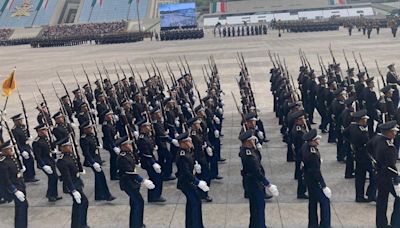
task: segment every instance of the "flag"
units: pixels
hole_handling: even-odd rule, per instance
[[[3,12],[6,8],[8,4],[9,0],[5,0],[5,1],[1,8],[0,7],[0,12]]]
[[[346,5],[347,4],[346,0],[330,0],[330,4],[333,5]]]
[[[36,11],[40,11],[38,10],[42,9],[46,10],[48,5],[48,0],[39,0],[39,2],[36,8]]]
[[[100,5],[100,8],[103,4],[103,0],[93,0],[92,3],[91,7],[92,6],[93,7],[98,4]]]
[[[213,2],[212,5],[211,9],[211,13],[222,13],[226,12],[226,2],[224,1],[220,1],[222,2]]]
[[[15,75],[16,69],[14,69],[3,82],[2,89],[3,87],[3,96],[9,97],[16,88],[16,82]]]
[[[3,5],[0,9],[0,12],[4,12],[4,10],[8,9],[10,11],[13,5],[14,1],[15,0],[5,0],[4,4]]]

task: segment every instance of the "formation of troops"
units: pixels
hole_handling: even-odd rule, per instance
[[[362,17],[357,20],[348,20],[343,23],[343,25],[348,31],[349,36],[352,36],[352,32],[355,27],[360,33],[362,31],[363,35],[367,35],[367,36],[369,40],[374,29],[376,30],[376,34],[379,35],[381,27],[382,28],[390,28],[392,36],[395,38],[397,34],[397,30],[399,25],[399,18],[397,17],[393,17],[386,19],[370,19],[362,18]]]
[[[236,37],[244,36],[265,35],[267,35],[268,30],[267,25],[268,24],[249,24],[245,23],[244,25],[226,25],[222,26],[219,22],[216,27],[215,27],[213,31],[214,37],[224,38],[227,37],[233,37],[238,36]]]
[[[178,29],[162,30],[161,29],[159,36],[161,41],[176,40],[196,39],[200,39],[204,37],[204,32],[202,28],[176,28]],[[158,41],[158,33],[156,37]]]
[[[399,92],[398,87],[400,79],[395,70],[394,64],[389,64],[386,76],[382,74],[376,62],[379,74],[374,78],[369,72],[360,55],[359,60],[353,55],[358,69],[350,67],[345,52],[343,51],[347,66],[345,74],[330,48],[333,63],[326,67],[323,62],[322,58],[318,57],[321,73],[318,77],[303,51],[299,51],[300,58],[302,63],[296,85],[286,67],[286,63],[282,64],[279,55],[268,53],[274,66],[271,70],[271,90],[274,97],[274,110],[281,126],[282,139],[287,145],[287,162],[295,162],[295,168],[294,178],[298,180],[297,199],[309,199],[309,227],[331,227],[329,200],[332,193],[325,182],[320,168],[322,161],[318,146],[321,137],[317,133],[317,129],[323,134],[328,134],[328,143],[335,143],[337,148],[336,157],[338,162],[345,164],[344,178],[349,179],[355,178],[355,202],[362,203],[376,202],[376,227],[400,227],[400,179],[399,172],[396,167],[396,162],[399,158],[399,139],[398,135],[400,119],[399,100]],[[395,197],[393,213],[389,222],[387,216],[388,198],[390,194]],[[320,115],[321,121],[317,128],[313,128],[316,124],[314,116],[315,111]],[[320,204],[321,218],[317,217],[317,203]],[[359,66],[360,59],[363,69]]]
[[[81,87],[74,73],[77,88],[70,93],[59,75],[64,94],[60,97],[53,83],[54,92],[60,102],[56,113],[51,113],[44,94],[37,86],[42,97],[35,97],[38,112],[37,119],[36,134],[30,131],[24,103],[18,90],[23,112],[12,116],[13,127],[3,114],[1,120],[7,131],[9,140],[2,140],[0,147],[0,197],[2,203],[15,202],[15,228],[28,227],[28,203],[26,183],[40,181],[35,177],[38,169],[48,177],[46,196],[49,202],[55,202],[63,198],[57,188],[58,181],[62,181],[63,192],[70,195],[73,201],[71,217],[71,228],[87,227],[87,213],[90,200],[85,196],[83,180],[80,175],[94,175],[94,200],[99,201],[112,201],[116,199],[110,191],[103,167],[106,162],[110,165],[110,181],[119,181],[120,189],[130,197],[130,213],[129,226],[134,228],[143,227],[143,215],[144,201],[140,192],[141,184],[148,189],[147,199],[148,203],[161,203],[167,201],[163,196],[163,182],[177,180],[177,187],[187,198],[185,227],[203,227],[201,201],[211,202],[212,198],[207,194],[212,181],[222,179],[218,172],[219,163],[226,161],[220,155],[224,106],[218,72],[214,59],[210,56],[208,68],[203,69],[207,91],[205,97],[201,95],[193,78],[187,61],[178,63],[180,74],[176,76],[168,63],[167,70],[171,83],[170,85],[153,60],[151,64],[154,73],[150,73],[147,67],[148,77],[144,80],[140,74],[134,71],[129,63],[129,74],[121,66],[119,71],[115,68],[118,80],[113,83],[107,69],[103,64],[103,70],[97,65],[98,72],[93,87],[85,69],[83,68],[87,83]],[[105,150],[110,154],[110,160],[106,161],[101,157]],[[147,172],[147,177],[141,176],[138,172],[139,166]],[[177,172],[173,173],[174,162]],[[88,173],[89,168],[93,174]]]

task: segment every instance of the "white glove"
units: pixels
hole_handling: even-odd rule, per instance
[[[197,186],[203,191],[205,192],[209,191],[209,187],[208,187],[206,182],[202,180],[200,180]]]
[[[138,131],[134,131],[133,133],[135,138],[138,139],[139,135],[139,132]]]
[[[158,163],[154,163],[152,166],[156,173],[161,173],[161,167]]]
[[[47,165],[44,165],[42,168],[46,173],[50,175],[53,174],[53,171],[51,167]]]
[[[222,107],[223,106],[225,105],[223,100],[221,99],[220,103]]]
[[[77,204],[81,204],[81,194],[77,191],[76,190],[72,192],[72,194],[74,198],[77,203]]]
[[[190,107],[189,103],[185,103],[184,105],[186,108],[190,108]]]
[[[220,123],[220,119],[217,117],[215,115],[213,119],[218,126]]]
[[[258,138],[262,139],[260,140],[264,139],[264,133],[262,131],[258,131],[257,136],[258,134]]]
[[[279,196],[279,192],[277,186],[272,184],[270,184],[268,188],[267,186],[267,188],[271,194],[275,197],[278,197]]]
[[[26,171],[26,167],[23,165],[22,164],[21,172],[24,173]]]
[[[93,164],[94,171],[95,170],[97,172],[101,172],[102,169],[101,168],[100,164],[96,162]]]
[[[90,111],[91,114],[96,114],[96,110],[92,109]]]
[[[193,95],[192,98],[192,99],[195,103],[197,100],[197,96]]]
[[[177,133],[175,133],[174,136],[176,138],[180,135]]]
[[[262,149],[262,145],[259,143],[257,143],[256,146],[259,151],[263,150]]]
[[[394,189],[397,196],[398,197],[400,197],[400,184],[396,184],[398,185],[394,185]]]
[[[192,111],[192,109],[191,108],[187,108],[187,111],[191,113]]]
[[[121,151],[119,147],[114,147],[113,150],[116,154],[119,154],[120,152]]]
[[[213,151],[211,147],[207,147],[206,149],[207,155],[211,157],[212,155],[213,157]]]
[[[194,169],[197,174],[201,174],[201,165],[197,163],[199,162],[195,161],[194,168]]]
[[[380,110],[376,110],[378,116],[380,116],[382,114]]]
[[[103,149],[103,146],[100,142],[99,145],[96,147],[99,149]]]
[[[223,115],[224,111],[222,108],[218,108],[218,112],[222,115]]]
[[[153,149],[154,151],[158,151],[158,146],[156,144]]]
[[[25,194],[21,191],[17,190],[14,194],[18,199],[19,201],[24,202],[25,200]]]
[[[29,159],[29,153],[27,151],[23,151],[21,154],[24,159]]]
[[[178,140],[174,139],[172,139],[172,143],[174,146],[179,147],[179,143]]]
[[[219,130],[215,130],[214,133],[215,138],[219,138],[220,137],[219,132]]]
[[[323,192],[328,199],[330,199],[332,195],[331,189],[329,187],[325,187],[324,189],[323,187]]]
[[[71,122],[70,124],[72,128],[76,128],[77,127],[76,124]]]
[[[150,180],[146,179],[144,179],[142,183],[144,184],[147,189],[151,189],[150,190],[155,188],[155,187],[154,183]]]
[[[118,115],[113,115],[113,117],[115,121],[119,121],[119,119]]]
[[[179,120],[175,120],[175,126],[178,127],[180,126],[180,124]]]

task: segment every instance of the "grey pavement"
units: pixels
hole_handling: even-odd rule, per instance
[[[378,76],[374,62],[375,58],[382,66],[381,70],[386,72],[385,66],[393,62],[398,62],[400,46],[399,40],[391,37],[389,30],[384,29],[379,36],[373,35],[371,40],[356,32],[352,37],[348,37],[346,31],[289,34],[284,33],[282,38],[278,38],[275,32],[266,36],[229,38],[225,39],[213,38],[209,35],[201,40],[158,42],[145,41],[141,43],[94,46],[84,46],[38,49],[32,49],[28,46],[0,47],[0,73],[4,77],[15,65],[17,69],[17,85],[26,103],[31,127],[36,126],[36,114],[33,93],[38,94],[35,84],[35,79],[46,94],[51,112],[55,112],[59,106],[51,85],[54,81],[59,94],[64,94],[55,72],[59,71],[70,91],[76,88],[71,72],[72,67],[79,76],[78,80],[82,84],[87,82],[79,65],[84,64],[92,80],[92,72],[96,72],[94,61],[104,61],[109,68],[112,80],[116,80],[111,62],[119,61],[127,71],[126,58],[135,63],[143,77],[147,78],[142,62],[154,58],[164,72],[167,60],[178,74],[175,61],[179,55],[185,55],[189,61],[192,72],[202,94],[206,92],[201,69],[207,62],[207,56],[213,55],[217,63],[225,96],[225,118],[223,127],[222,156],[227,158],[227,162],[220,165],[220,173],[225,179],[212,182],[210,194],[215,201],[203,204],[203,219],[206,227],[248,227],[249,211],[248,201],[243,198],[240,171],[241,164],[238,155],[239,142],[237,138],[240,128],[240,117],[235,108],[230,92],[239,94],[234,77],[238,74],[239,68],[235,59],[236,52],[243,52],[251,75],[257,104],[266,128],[267,136],[271,141],[263,147],[263,163],[270,181],[278,186],[280,196],[266,203],[266,219],[268,227],[307,227],[307,201],[296,199],[297,182],[293,179],[294,171],[294,163],[286,163],[286,146],[282,141],[277,121],[273,114],[268,72],[272,65],[266,53],[267,49],[280,53],[281,59],[285,58],[291,74],[296,78],[300,64],[298,49],[302,48],[318,73],[319,69],[316,54],[320,54],[326,63],[333,63],[328,50],[329,43],[332,45],[337,60],[346,68],[341,49],[346,49],[350,64],[355,67],[350,51],[361,52],[372,76]],[[375,215],[375,204],[355,204],[354,180],[344,180],[344,165],[336,162],[336,145],[326,143],[328,137],[324,135],[321,147],[323,162],[323,174],[333,193],[331,208],[332,212],[332,226],[337,227],[374,227]],[[38,178],[42,181],[27,185],[29,208],[29,227],[39,228],[70,227],[71,197],[61,193],[64,199],[56,203],[48,203],[45,198],[46,178],[41,171],[37,170]],[[94,184],[92,171],[87,169],[87,174],[83,176],[85,187],[84,191],[90,200],[88,222],[91,227],[128,227],[129,215],[129,199],[119,188],[118,181],[108,181],[110,190],[118,199],[110,203],[95,202],[93,191]],[[176,181],[164,183],[164,196],[169,200],[164,204],[145,204],[145,224],[149,227],[184,227],[185,198],[176,188]],[[13,227],[13,203],[0,206],[0,228]],[[13,94],[10,98],[7,110],[8,117],[21,111],[17,95]],[[102,155],[107,162],[109,156],[105,150]],[[108,161],[104,167],[108,178]],[[145,199],[147,194],[143,187],[142,192]],[[2,96],[0,103],[5,102]]]

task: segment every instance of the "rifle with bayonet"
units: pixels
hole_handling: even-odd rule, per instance
[[[353,57],[355,62],[357,66],[358,71],[360,74],[361,70],[359,64],[355,55],[354,51],[352,51]]]
[[[29,123],[27,114],[26,109],[24,103],[24,102],[18,88],[17,87],[17,91],[19,98],[22,108],[25,120],[25,123],[27,132],[27,136],[29,137],[31,136],[29,127]]]
[[[362,64],[364,68],[365,72],[367,76],[368,79],[370,77],[366,66],[362,58],[361,52],[360,54],[359,52],[359,56]]]
[[[376,65],[378,72],[381,77],[383,84],[384,88],[387,84],[385,81],[384,75],[382,73],[379,67],[377,60],[375,60]]]

